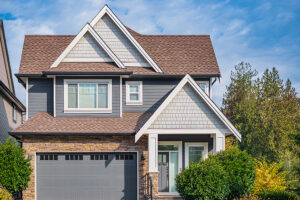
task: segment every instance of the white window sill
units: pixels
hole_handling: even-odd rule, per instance
[[[143,102],[126,102],[126,105],[130,106],[133,105],[143,105]]]
[[[180,197],[179,193],[177,192],[158,192],[158,195],[161,196],[169,196]]]
[[[64,113],[112,113],[112,110],[64,110]]]

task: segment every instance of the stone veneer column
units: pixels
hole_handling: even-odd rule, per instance
[[[158,197],[158,186],[159,188],[158,181],[158,172],[150,172],[148,173],[149,175],[152,179],[152,184],[153,188],[152,186],[152,191],[153,199],[159,198]]]

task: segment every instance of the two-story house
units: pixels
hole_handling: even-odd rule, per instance
[[[10,133],[21,140],[34,170],[27,190],[23,192],[23,199],[51,200],[56,199],[64,200],[83,199],[125,199],[129,200],[142,199],[152,190],[153,198],[170,199],[179,197],[175,186],[175,176],[192,162],[197,162],[217,152],[225,149],[225,137],[232,134],[241,139],[240,134],[211,100],[213,83],[221,76],[209,35],[142,35],[126,27],[106,5],[92,21],[86,24],[77,35],[26,35],[23,50],[19,73],[16,75],[26,88],[27,108],[27,121]],[[152,179],[152,187],[148,184]]]
[[[25,107],[18,99],[15,95],[14,86],[11,70],[7,47],[3,22],[0,18],[0,143],[4,143],[9,136],[9,132],[14,129],[18,127],[22,122],[22,112],[25,112]]]

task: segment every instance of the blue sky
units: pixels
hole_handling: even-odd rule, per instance
[[[141,33],[148,34],[210,34],[222,75],[221,82],[214,85],[213,92],[213,98],[219,106],[230,79],[230,72],[236,64],[242,61],[250,62],[261,74],[266,68],[276,67],[284,80],[290,78],[298,93],[300,92],[300,0],[271,1],[257,0],[237,0],[233,1],[227,0],[221,1],[211,0],[195,1],[175,0],[169,1],[157,0],[153,1],[145,0],[116,0],[112,1],[98,0],[37,0],[33,1],[23,0],[0,0],[0,18],[4,19],[5,30],[13,73],[17,73],[25,34],[77,34],[84,25],[94,17],[104,4],[108,4],[125,25]],[[19,98],[25,103],[25,94],[24,89],[15,79],[15,87]]]

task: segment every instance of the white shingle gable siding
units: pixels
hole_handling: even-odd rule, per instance
[[[161,114],[157,118],[154,122],[150,127],[150,129],[217,129],[227,129],[227,128],[206,103],[199,96],[189,84],[186,84],[177,94]]]
[[[101,47],[97,42],[90,34],[91,33],[86,33],[73,48],[70,52],[65,58],[91,58],[104,59],[107,61],[112,61],[108,55]]]
[[[138,51],[134,46],[122,32],[111,19],[110,17],[105,14],[95,25],[93,28],[95,29],[95,30],[104,41],[115,54],[126,66],[130,66],[129,63],[134,63],[134,66],[150,66],[144,58]]]

